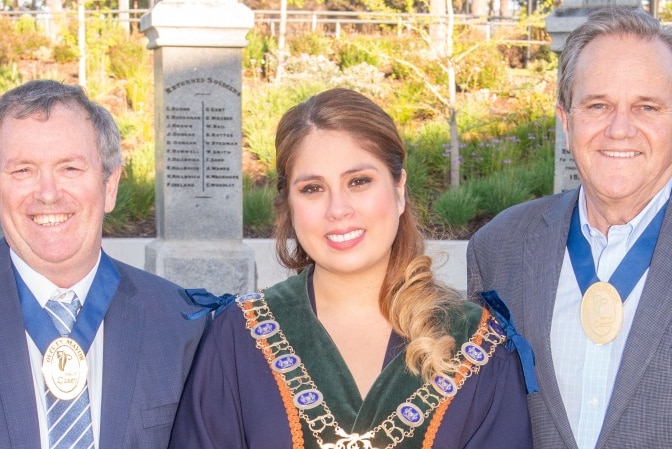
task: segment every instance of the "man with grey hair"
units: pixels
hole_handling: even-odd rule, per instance
[[[560,59],[558,112],[582,183],[578,189],[517,205],[501,213],[472,237],[468,249],[468,284],[471,295],[482,290],[497,290],[509,305],[518,330],[531,342],[536,356],[536,369],[541,392],[528,397],[536,448],[663,448],[672,445],[672,297],[672,208],[668,208],[672,179],[672,32],[641,9],[606,5],[592,13],[585,23],[570,33]]]
[[[114,208],[122,166],[119,131],[109,111],[88,99],[82,88],[46,80],[31,81],[0,96],[0,223],[5,236],[0,241],[0,331],[0,363],[4,369],[0,382],[0,447],[8,449],[34,448],[166,449],[178,401],[204,326],[204,320],[186,321],[180,312],[191,312],[184,290],[168,281],[110,258],[101,250],[103,218]]]

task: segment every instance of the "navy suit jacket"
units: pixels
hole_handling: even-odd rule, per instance
[[[536,358],[536,370],[541,392],[530,395],[527,400],[532,421],[535,449],[577,449],[555,376],[550,343],[551,321],[573,208],[578,198],[578,189],[525,203],[506,210],[477,232],[468,245],[468,289],[472,295],[478,291],[496,289],[508,304],[518,330],[532,344]],[[596,448],[641,449],[672,448],[672,334],[672,207],[668,207],[642,294],[626,344]]]
[[[117,261],[112,260],[120,275],[120,284],[104,319],[104,348],[102,404],[99,449],[166,449],[179,398],[206,320],[187,321],[180,313],[195,311],[187,304],[184,289],[161,278]],[[3,238],[0,243],[0,365],[0,449],[35,449],[40,447],[40,440],[35,396],[24,323],[7,243]]]

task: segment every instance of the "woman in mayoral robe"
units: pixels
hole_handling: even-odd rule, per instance
[[[483,307],[461,299],[459,293],[435,280],[416,214],[406,190],[405,148],[391,117],[369,98],[348,89],[332,89],[317,95],[285,112],[278,126],[275,143],[277,153],[276,248],[279,261],[297,274],[267,289],[236,297],[235,301],[219,308],[201,343],[178,410],[170,447],[174,449],[347,449],[397,448],[524,449],[533,447],[520,358],[505,347],[506,336],[497,320]]]

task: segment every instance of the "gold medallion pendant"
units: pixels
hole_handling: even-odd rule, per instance
[[[52,394],[57,398],[63,400],[71,400],[77,397],[85,387],[87,379],[88,369],[85,353],[76,341],[67,337],[61,337],[52,341],[45,352],[42,367],[42,371],[46,385]]]
[[[582,326],[587,336],[595,343],[599,345],[607,344],[614,340],[620,331],[623,321],[623,304],[620,295],[614,286],[607,282],[598,282],[593,284],[588,288],[583,296],[581,304],[581,320]]]

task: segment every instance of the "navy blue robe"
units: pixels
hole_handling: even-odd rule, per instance
[[[232,304],[213,320],[202,340],[179,407],[172,434],[170,449],[292,449],[292,441],[287,414],[276,382],[266,360],[245,327],[245,320],[239,306]],[[314,315],[310,270],[265,290],[266,299],[288,340],[302,360],[340,426],[349,433],[364,433],[389,416],[423,382],[406,370],[404,360],[404,341],[392,333],[382,372],[365,398],[361,398],[354,380],[330,337]],[[507,351],[503,345],[499,345],[486,365],[481,368],[479,373],[469,378],[453,399],[443,418],[432,447],[444,449],[532,449],[531,431],[522,370],[516,353]],[[476,330],[481,314],[480,306],[465,301],[462,318],[452,321],[450,329],[458,348]],[[395,448],[404,449],[421,448],[424,437],[424,429],[411,438],[406,438]],[[305,448],[318,448],[317,443],[303,422]]]

